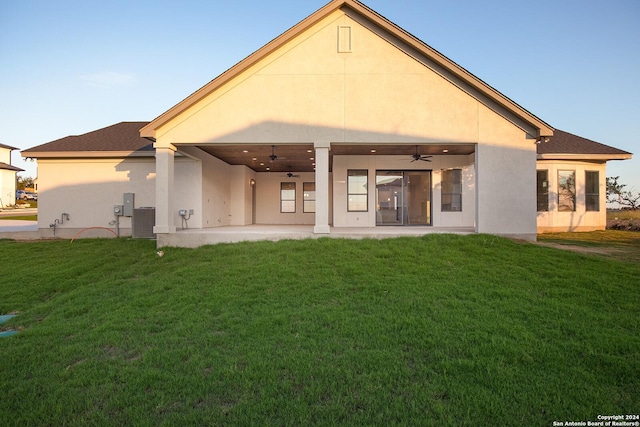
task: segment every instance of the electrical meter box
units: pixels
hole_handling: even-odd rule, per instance
[[[124,208],[123,205],[114,205],[114,215],[117,216],[123,216],[124,212],[123,213]]]
[[[124,193],[123,198],[123,216],[129,217],[133,217],[134,203],[134,193]]]

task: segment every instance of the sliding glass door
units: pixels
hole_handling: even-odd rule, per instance
[[[376,225],[431,225],[431,171],[376,171]]]

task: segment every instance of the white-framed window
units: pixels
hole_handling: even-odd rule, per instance
[[[347,170],[348,212],[364,212],[368,211],[368,170]]]
[[[303,213],[316,213],[316,191],[315,182],[303,182]]]
[[[441,195],[441,212],[462,212],[462,169],[448,169],[446,170],[442,170]]]
[[[296,182],[281,182],[280,199],[281,213],[296,213]]]

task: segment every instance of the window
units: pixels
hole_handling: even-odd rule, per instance
[[[308,213],[314,213],[316,210],[316,195],[315,182],[304,182],[303,185],[303,212]]]
[[[462,212],[462,169],[451,169],[449,170],[442,170],[441,201],[441,212]]]
[[[586,195],[585,206],[586,204],[586,211],[600,211],[599,178],[599,171],[586,171],[585,179]]]
[[[280,197],[281,201],[281,213],[296,213],[296,182],[281,182],[281,193]]]
[[[357,211],[368,211],[368,170],[349,170],[347,179],[348,193],[348,211],[352,212]]]
[[[576,194],[575,171],[561,170],[558,173],[558,211],[563,212],[571,212],[576,210]]]
[[[548,174],[548,170],[537,170],[537,212],[545,212],[549,210],[549,191]]]

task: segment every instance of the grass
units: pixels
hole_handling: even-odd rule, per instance
[[[33,221],[37,221],[37,215],[17,215],[15,216],[0,216],[0,220],[20,220]]]
[[[607,220],[615,220],[617,219],[621,220],[625,220],[640,219],[640,210],[607,210]]]
[[[640,264],[640,232],[635,232],[616,230],[601,230],[603,231],[585,232],[575,232],[547,233],[538,235],[538,241],[542,243],[547,243],[559,245],[561,247],[585,248],[584,251],[598,254],[625,261],[634,262]]]
[[[412,425],[505,425],[550,426],[554,420],[595,420],[598,414],[640,413],[640,292],[637,285],[640,265],[484,235],[461,236],[431,235],[426,237],[358,241],[331,239],[216,245],[193,250],[166,247],[164,257],[156,255],[154,242],[128,239],[33,242],[0,241],[0,261],[3,266],[30,266],[28,275],[23,268],[4,268],[0,280],[0,314],[18,312],[18,316],[1,326],[21,329],[16,336],[0,339],[0,417],[5,425]]]

